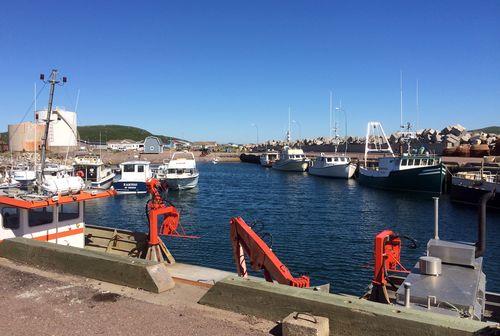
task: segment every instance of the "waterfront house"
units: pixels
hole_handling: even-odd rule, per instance
[[[163,146],[162,142],[158,137],[154,136],[148,136],[144,141],[144,153],[147,154],[158,154],[163,152]]]

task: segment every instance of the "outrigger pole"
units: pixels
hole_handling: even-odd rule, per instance
[[[51,116],[53,103],[53,99],[55,87],[55,85],[61,83],[57,78],[57,70],[53,69],[51,72],[50,79],[47,81],[44,80],[45,76],[44,74],[40,74],[40,79],[45,83],[49,83],[50,85],[49,99],[48,104],[46,118],[46,126],[44,132],[44,137],[42,138],[41,149],[41,170],[39,176],[37,177],[38,185],[41,185],[44,174],[44,172],[46,161],[46,153],[48,140],[48,136]],[[62,79],[62,83],[66,83],[68,78],[64,77]]]

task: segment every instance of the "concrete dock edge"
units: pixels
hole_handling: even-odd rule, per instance
[[[156,262],[152,262],[139,259],[109,254],[102,252],[38,241],[31,239],[17,237],[0,241],[0,257],[45,269],[54,270],[86,277],[134,288],[138,288],[157,293],[165,291],[174,287],[174,282],[164,264]]]
[[[267,319],[273,321],[281,320],[294,311],[305,312],[315,315],[327,317],[330,322],[330,335],[405,335],[414,336],[479,335],[488,334],[492,331],[487,323],[416,310],[376,303],[354,297],[319,292],[236,277],[228,277],[216,283],[200,300],[199,303],[217,308]]]

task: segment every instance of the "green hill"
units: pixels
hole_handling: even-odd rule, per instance
[[[94,125],[92,126],[78,126],[78,131],[80,139],[82,140],[94,142],[99,141],[100,137],[103,142],[111,140],[117,140],[128,139],[136,141],[142,141],[148,136],[154,135],[146,130],[139,128],[130,126],[118,125]],[[176,138],[161,135],[157,135],[164,143]]]
[[[500,126],[488,126],[490,127],[486,127],[479,129],[472,130],[469,132],[480,132],[489,133],[500,134]]]
[[[148,136],[154,135],[151,132],[140,128],[130,126],[118,125],[94,125],[92,126],[78,126],[78,132],[81,140],[93,142],[98,142],[100,138],[104,142],[111,140],[117,140],[128,139],[136,141],[142,141]],[[165,143],[167,143],[173,139],[178,139],[178,138],[161,135],[155,135],[161,139]],[[0,142],[8,142],[8,133],[3,131],[0,135]]]

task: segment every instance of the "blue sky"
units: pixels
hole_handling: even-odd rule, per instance
[[[145,128],[154,133],[177,136],[193,140],[216,140],[222,142],[255,142],[256,130],[251,124],[258,124],[260,140],[283,138],[287,122],[288,105],[292,106],[292,118],[299,122],[302,137],[327,136],[329,129],[328,98],[330,89],[334,90],[334,104],[338,106],[340,97],[348,115],[349,134],[363,135],[367,120],[381,120],[387,132],[395,131],[399,124],[399,73],[403,71],[405,120],[415,122],[415,81],[420,80],[420,127],[441,128],[451,123],[462,123],[467,129],[500,124],[500,1],[209,1],[25,1],[12,1],[2,4],[0,23],[0,130],[6,130],[8,124],[19,122],[32,101],[34,83],[40,74],[56,67],[70,82],[56,91],[56,104],[73,109],[79,89],[78,117],[80,125],[107,124],[127,124]],[[47,93],[45,89],[38,104],[46,106]],[[294,123],[293,136],[298,135],[298,127]]]

